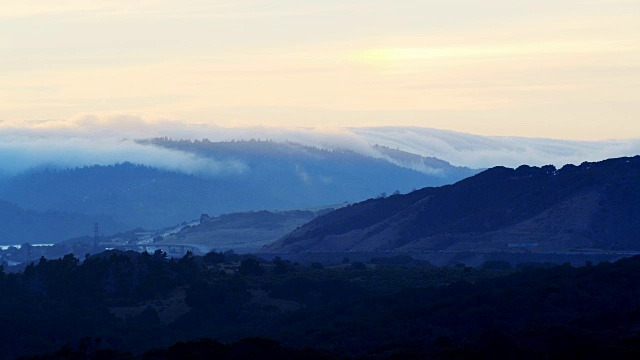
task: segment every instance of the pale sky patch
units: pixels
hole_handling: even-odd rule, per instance
[[[634,1],[545,0],[537,1],[408,0],[394,1],[260,1],[256,0],[214,1],[197,0],[79,1],[0,1],[0,119],[15,121],[39,119],[69,119],[81,113],[106,114],[121,113],[230,126],[387,126],[404,125],[443,128],[479,134],[546,137],[571,139],[640,138],[640,2]]]

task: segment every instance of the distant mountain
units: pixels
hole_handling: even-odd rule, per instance
[[[427,157],[381,145],[372,145],[365,150],[361,149],[358,151],[335,148],[331,150],[314,146],[309,146],[293,142],[280,142],[255,140],[241,141],[212,142],[205,139],[201,141],[180,140],[176,141],[165,138],[157,138],[149,140],[137,141],[142,144],[149,144],[166,148],[195,154],[202,157],[215,159],[240,165],[248,165],[250,170],[257,167],[276,166],[276,170],[291,164],[308,166],[308,171],[322,173],[343,172],[342,166],[349,167],[355,165],[378,166],[389,163],[396,166],[417,171],[427,175],[432,185],[448,184],[477,173],[479,170],[461,166],[453,166],[449,162],[433,157]],[[326,162],[335,162],[333,168]]]
[[[534,167],[522,166],[515,169],[495,167],[451,185],[434,188],[426,188],[403,195],[397,195],[382,199],[372,199],[345,207],[317,218],[267,247],[268,251],[286,252],[315,251],[371,251],[376,250],[429,251],[565,251],[575,249],[640,250],[640,155],[630,158],[618,158],[595,163],[585,162],[579,166],[567,165],[559,170],[552,166]]]
[[[99,222],[102,230],[108,232],[122,231],[123,226],[107,216],[91,216],[52,211],[40,212],[23,209],[13,204],[0,200],[0,244],[8,245],[28,243],[32,244],[45,243],[55,243],[73,237],[92,234],[94,223]]]
[[[160,228],[186,220],[197,219],[203,212],[214,216],[225,213],[270,209],[302,209],[323,205],[359,201],[386,193],[407,192],[411,189],[451,183],[474,174],[477,170],[454,166],[442,161],[413,156],[389,149],[383,150],[389,159],[359,154],[351,151],[329,151],[297,144],[266,141],[211,142],[207,141],[173,141],[165,138],[146,141],[145,145],[170,149],[188,154],[195,159],[205,159],[210,166],[204,171],[188,174],[126,163],[108,166],[93,166],[62,170],[32,170],[0,181],[0,199],[11,201],[24,208],[42,211],[53,210],[91,215],[105,214],[130,227]]]
[[[433,176],[445,178],[453,178],[461,176],[470,176],[468,168],[463,168],[451,166],[451,164],[443,160],[433,157],[426,157],[380,145],[373,145],[372,148],[381,158],[399,166],[415,170]]]

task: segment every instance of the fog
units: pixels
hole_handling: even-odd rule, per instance
[[[11,176],[33,168],[69,168],[94,165],[110,165],[123,162],[128,162],[196,175],[211,176],[228,173],[243,173],[247,167],[240,162],[223,159],[215,159],[199,157],[193,154],[137,143],[134,139],[179,134],[181,138],[186,135],[177,122],[162,122],[157,126],[141,118],[129,116],[117,116],[102,118],[91,116],[84,116],[65,121],[36,121],[25,124],[10,123],[5,121],[0,123],[0,175]]]
[[[210,124],[189,123],[170,119],[152,119],[129,115],[117,115],[99,116],[87,114],[68,119],[24,122],[0,121],[0,175],[12,175],[34,168],[46,167],[63,168],[93,165],[109,165],[126,161],[185,173],[212,176],[229,173],[241,173],[247,170],[245,164],[227,159],[212,159],[149,145],[138,144],[135,140],[156,137],[168,137],[174,139],[208,139],[212,141],[246,140],[253,139],[294,142],[327,149],[345,149],[371,156],[381,156],[370,146],[377,144],[421,155],[434,157],[448,161],[454,165],[482,168],[500,165],[514,167],[524,164],[539,166],[549,164],[560,166],[569,163],[578,164],[585,161],[597,161],[612,157],[631,156],[640,153],[640,139],[587,142],[547,139],[504,137],[489,137],[427,128],[405,127],[333,128],[222,127]]]
[[[566,164],[579,164],[585,161],[598,161],[613,157],[632,156],[640,154],[640,139],[611,140],[607,141],[577,141],[550,139],[515,137],[489,137],[435,129],[408,127],[377,127],[375,128],[351,128],[350,130],[356,136],[366,139],[369,143],[382,145],[426,156],[431,156],[448,161],[454,165],[476,168],[483,168],[501,165],[509,167],[515,167],[525,164],[535,166],[540,166],[550,164],[560,167]]]

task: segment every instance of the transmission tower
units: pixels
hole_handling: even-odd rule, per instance
[[[94,250],[98,250],[99,248],[99,223],[96,222],[94,225]]]

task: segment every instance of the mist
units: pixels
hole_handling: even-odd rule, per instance
[[[534,166],[552,165],[560,167],[566,164],[579,164],[586,161],[593,162],[616,157],[640,155],[640,139],[633,139],[598,141],[580,141],[538,138],[483,136],[436,129],[409,127],[371,127],[369,128],[349,128],[351,132],[373,144],[378,144],[425,156],[432,156],[449,162],[454,165],[476,168],[485,168],[497,166],[517,167],[524,164]]]
[[[536,166],[551,164],[559,167],[568,163],[577,164],[587,161],[597,161],[613,157],[632,156],[640,153],[640,140],[582,141],[509,137],[489,137],[428,128],[405,127],[321,128],[244,127],[224,127],[212,124],[190,123],[169,119],[143,117],[131,115],[102,115],[83,114],[70,119],[21,122],[0,121],[0,160],[3,164],[0,175],[10,176],[35,168],[67,168],[128,162],[196,175],[211,176],[244,173],[248,168],[244,163],[231,159],[215,159],[140,143],[134,140],[158,137],[168,137],[174,139],[208,139],[212,141],[223,141],[256,139],[298,143],[319,148],[350,150],[368,156],[386,158],[371,146],[377,144],[427,157],[435,157],[459,166],[474,168],[485,168],[499,165],[513,167],[524,164]]]
[[[364,139],[355,138],[349,131],[338,129],[292,129],[261,127],[237,128],[226,128],[214,125],[192,123],[163,119],[151,119],[128,115],[114,115],[106,116],[82,115],[66,120],[50,120],[23,122],[0,122],[0,160],[4,166],[0,169],[0,176],[12,176],[34,168],[54,168],[58,169],[97,165],[108,165],[126,162],[202,176],[215,176],[229,174],[240,174],[249,169],[245,164],[233,159],[215,159],[141,143],[136,140],[158,137],[166,137],[174,139],[208,139],[212,141],[224,141],[256,139],[283,142],[289,141],[327,149],[350,149],[366,155],[378,156]]]
[[[62,169],[96,165],[110,165],[126,162],[204,177],[209,177],[228,174],[241,174],[247,170],[247,166],[241,162],[230,160],[218,160],[201,157],[189,153],[172,150],[150,145],[144,145],[128,139],[97,138],[97,139],[73,137],[69,138],[54,137],[38,138],[19,136],[0,136],[0,161],[3,165],[0,169],[0,176],[13,176],[34,169]]]

